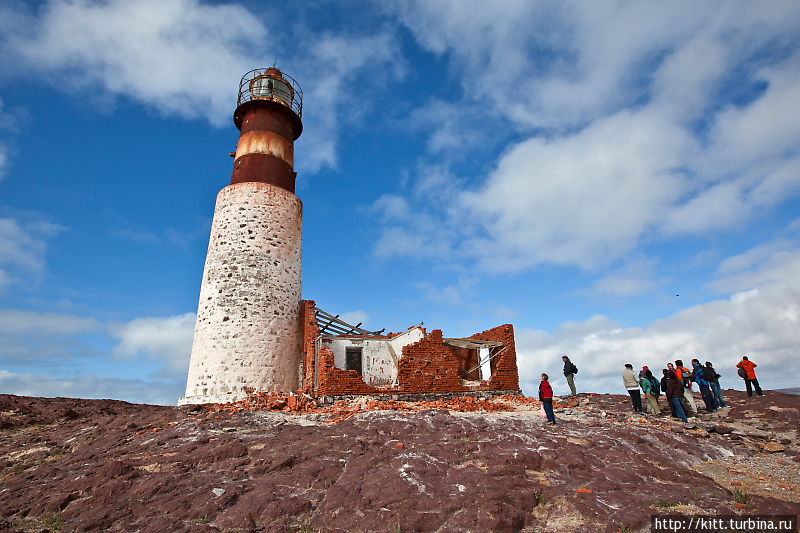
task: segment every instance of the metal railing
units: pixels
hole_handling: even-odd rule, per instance
[[[237,102],[237,106],[252,100],[269,100],[281,103],[291,108],[298,116],[302,119],[302,108],[303,92],[296,80],[274,67],[252,69],[241,78]],[[291,90],[287,98],[286,90],[281,90],[280,83],[271,84],[257,83],[262,78],[285,82]]]

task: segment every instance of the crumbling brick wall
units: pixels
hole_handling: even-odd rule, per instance
[[[471,336],[470,338],[475,339],[500,342],[504,344],[504,350],[497,356],[492,359],[490,364],[492,373],[489,383],[494,388],[501,390],[514,390],[519,388],[519,381],[513,326],[510,324],[505,324]]]
[[[506,348],[491,361],[492,377],[487,381],[481,381],[479,385],[465,385],[462,380],[463,371],[471,369],[478,364],[476,351],[444,345],[442,330],[433,330],[420,341],[404,346],[398,365],[398,386],[377,388],[366,384],[360,374],[354,370],[346,370],[335,367],[333,350],[323,345],[317,355],[318,376],[316,390],[314,385],[315,344],[320,331],[315,314],[315,303],[311,301],[302,301],[303,333],[303,354],[304,368],[303,387],[305,391],[320,396],[389,394],[446,393],[485,391],[519,391],[519,384],[513,328],[509,323],[474,335],[469,338],[502,342]]]
[[[301,373],[301,389],[308,393],[313,392],[314,382],[315,344],[320,332],[315,313],[315,301],[309,300],[301,300],[301,318],[302,352],[303,370]]]
[[[319,377],[317,395],[321,396],[332,395],[356,395],[386,393],[387,389],[380,390],[365,383],[361,375],[356,370],[346,370],[335,367],[334,360],[334,352],[328,347],[324,346],[320,349],[319,358],[319,369],[320,373]]]
[[[453,351],[459,360],[460,367],[459,374],[461,378],[469,380],[480,380],[479,352],[477,349],[463,348],[458,348],[452,347]]]
[[[441,392],[457,392],[463,388],[460,377],[462,364],[455,349],[443,343],[442,330],[432,330],[429,335],[417,342],[403,347],[403,355],[398,364],[398,388],[403,392],[414,392],[419,393],[436,391]]]

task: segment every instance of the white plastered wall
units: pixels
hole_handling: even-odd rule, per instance
[[[296,195],[284,189],[264,183],[245,182],[231,185],[219,192],[203,277],[185,398],[179,399],[179,404],[237,401],[245,397],[250,389],[257,391],[293,391],[299,387],[300,355],[301,244],[302,204]]]
[[[425,336],[421,327],[414,327],[389,339],[327,337],[332,342],[328,345],[334,353],[334,363],[337,368],[346,369],[346,348],[351,347],[362,348],[362,375],[366,384],[373,386],[397,386],[397,365],[395,359],[399,361],[402,357],[402,347],[417,342]]]

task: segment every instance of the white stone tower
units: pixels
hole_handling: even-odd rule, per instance
[[[241,133],[236,152],[231,183],[218,194],[203,277],[186,392],[178,404],[222,403],[240,400],[253,391],[293,391],[299,387],[301,360],[300,308],[302,203],[294,193],[296,174],[293,170],[293,143],[302,133],[302,92],[294,80],[274,67],[250,71],[242,78],[234,121]]]

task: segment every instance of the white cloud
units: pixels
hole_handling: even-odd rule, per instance
[[[0,181],[2,181],[6,174],[9,160],[7,141],[0,139]],[[0,132],[11,129],[13,125],[13,119],[11,115],[4,110],[4,102],[2,98],[0,98]],[[0,11],[0,16],[2,16],[2,11]],[[2,32],[2,27],[0,27],[0,32]],[[2,283],[0,280],[0,286]]]
[[[252,51],[268,48],[270,41],[266,29],[259,19],[242,7],[235,5],[208,5],[195,0],[145,0],[134,2],[115,0],[106,2],[51,0],[29,23],[32,31],[12,37],[12,47],[28,66],[60,89],[95,91],[134,98],[163,112],[189,118],[205,118],[218,125],[227,122],[236,96],[237,80],[257,62],[258,54]]]
[[[416,284],[418,288],[422,293],[424,298],[434,303],[443,305],[452,306],[477,307],[479,310],[482,306],[474,306],[476,287],[479,281],[477,278],[463,274],[459,274],[453,283],[444,285],[427,282],[419,282]]]
[[[185,383],[180,381],[147,381],[131,379],[113,378],[90,375],[80,375],[66,377],[35,373],[15,373],[0,369],[0,389],[3,393],[37,397],[64,397],[98,399],[117,399],[131,402],[164,405],[175,405],[178,397],[184,392]]]
[[[668,68],[673,74],[670,92],[687,94],[694,99],[691,88],[709,85],[725,59],[718,46],[721,42],[735,58],[772,40],[791,37],[796,31],[800,8],[789,0],[766,5],[740,2],[698,4],[689,1],[649,4],[609,2],[562,2],[557,5],[522,1],[496,3],[462,0],[431,2],[419,0],[389,4],[421,46],[437,54],[447,55],[455,72],[460,78],[465,99],[491,105],[499,113],[521,126],[564,128],[582,124],[628,106],[631,100],[648,95],[648,80],[663,59],[672,64]]]
[[[369,101],[368,93],[376,84],[401,77],[404,73],[404,66],[394,37],[389,32],[378,32],[372,35],[352,36],[326,34],[312,40],[292,62],[304,89],[304,129],[302,145],[303,157],[298,159],[298,170],[313,172],[324,166],[337,167],[337,142],[343,125],[356,122],[367,113]]]
[[[371,207],[371,211],[381,218],[380,219],[385,222],[399,219],[401,220],[406,218],[410,211],[410,207],[407,201],[401,196],[390,194],[384,194],[375,201]]]
[[[798,149],[796,141],[800,135],[800,112],[795,104],[800,87],[800,52],[780,63],[763,68],[754,75],[754,80],[766,83],[766,87],[762,96],[745,106],[728,108],[717,116],[712,133],[712,147],[708,155],[715,168],[721,168],[725,171],[735,170],[741,166],[782,156],[787,152],[797,153]]]
[[[59,313],[44,313],[12,309],[0,309],[0,388],[3,392],[26,395],[69,396],[89,398],[110,397],[132,401],[173,404],[182,390],[180,384],[184,384],[192,342],[195,318],[194,313],[162,318],[138,318],[123,324],[108,323],[93,317]],[[93,375],[109,364],[115,365],[122,359],[140,363],[139,374],[151,374],[143,379],[129,379]],[[30,368],[33,363],[39,371],[32,373],[12,373],[10,369]]]
[[[594,294],[627,297],[642,294],[651,290],[656,286],[656,283],[650,279],[617,275],[608,275],[596,281],[589,291]]]
[[[639,368],[645,364],[660,373],[666,362],[696,357],[704,361],[711,360],[723,377],[724,387],[742,388],[742,383],[735,373],[735,365],[745,353],[759,365],[759,379],[765,388],[781,388],[797,386],[800,364],[795,351],[800,342],[800,278],[791,274],[800,271],[800,251],[795,248],[776,249],[745,276],[719,280],[719,286],[741,290],[726,298],[691,307],[642,328],[624,327],[604,316],[595,316],[583,322],[565,324],[553,333],[527,329],[517,329],[517,345],[521,376],[527,391],[534,392],[541,371],[560,377],[560,355],[567,352],[579,367],[579,387],[586,391],[622,391],[621,376],[625,362]],[[563,378],[557,377],[556,386],[561,393],[568,391]]]
[[[204,119],[217,126],[229,124],[235,105],[239,79],[251,69],[273,64],[275,60],[305,88],[303,156],[298,158],[300,173],[336,165],[337,142],[343,124],[352,123],[365,109],[365,91],[382,78],[375,72],[391,71],[389,78],[402,75],[402,60],[391,32],[381,31],[367,35],[342,35],[311,33],[293,39],[295,46],[286,47],[286,27],[269,26],[270,9],[256,13],[236,3],[214,4],[200,0],[107,0],[49,0],[33,15],[20,6],[0,12],[18,20],[13,28],[5,28],[4,54],[15,59],[18,71],[33,73],[60,90],[68,90],[102,103],[112,97],[128,97],[165,114],[190,119]]]
[[[516,271],[545,262],[565,265],[576,264],[588,269],[607,264],[636,247],[643,233],[657,225],[671,206],[687,189],[686,177],[678,167],[681,160],[691,149],[691,139],[664,116],[648,112],[622,113],[600,120],[575,135],[552,140],[532,138],[515,146],[503,156],[497,168],[477,191],[465,191],[461,199],[462,227],[478,221],[477,235],[466,238],[464,247],[488,271]]]
[[[164,370],[158,373],[158,377],[181,377],[186,375],[191,351],[196,317],[194,312],[165,318],[155,317],[138,318],[116,327],[112,328],[112,335],[120,340],[113,352],[114,356],[120,358],[134,358],[143,356],[156,361],[160,365],[164,366]]]
[[[433,100],[414,110],[408,122],[419,130],[430,134],[426,143],[427,150],[435,155],[446,151],[450,157],[456,157],[460,154],[465,155],[472,149],[477,148],[492,140],[485,137],[483,128],[476,128],[475,124],[487,119],[485,111],[478,105],[471,105],[465,102],[451,102],[440,100]]]
[[[721,264],[718,271],[719,277],[708,285],[712,288],[721,292],[744,291],[765,285],[778,285],[784,280],[790,280],[797,277],[800,272],[800,251],[789,248],[789,241],[778,240],[761,245],[739,255],[728,259]]]
[[[8,159],[7,150],[6,146],[0,144],[0,181],[4,177],[8,163]]]
[[[8,149],[4,142],[0,144],[0,182],[5,177],[6,173],[6,169],[8,165]],[[0,98],[0,129],[2,129],[3,123],[5,119],[5,115],[3,111],[3,100],[4,99]],[[2,285],[2,281],[0,279],[0,285]]]
[[[61,226],[42,220],[28,220],[22,221],[15,218],[6,217],[0,219],[0,292],[15,284],[25,284],[38,282],[45,271],[45,258],[47,246],[46,239],[53,236],[63,230]]]
[[[101,322],[91,317],[49,312],[41,313],[32,311],[13,309],[0,309],[0,367],[7,365],[14,367],[34,364],[50,367],[59,366],[67,368],[79,361],[89,360],[99,355],[96,345],[88,340],[92,335],[102,335],[105,327]]]
[[[0,309],[0,334],[29,335],[67,335],[99,330],[101,326],[95,318],[55,313],[41,313],[30,311],[7,309]]]
[[[340,319],[352,325],[356,325],[361,324],[362,327],[365,327],[369,320],[369,316],[367,312],[360,310],[354,310],[356,311],[351,311],[340,314]]]
[[[800,192],[800,117],[792,99],[800,89],[795,49],[800,6],[792,2],[775,2],[766,7],[749,3],[707,4],[676,2],[653,5],[565,2],[556,7],[528,2],[506,2],[499,5],[462,1],[391,4],[422,47],[446,56],[463,89],[462,101],[467,107],[479,102],[529,137],[508,147],[489,174],[474,176],[472,187],[452,182],[447,204],[419,197],[404,221],[392,219],[377,242],[377,255],[418,255],[432,242],[461,253],[445,255],[454,262],[476,261],[483,272],[518,272],[541,264],[574,265],[591,270],[613,264],[645,242],[738,227]],[[431,131],[429,141],[435,150],[457,141],[447,120],[440,130]],[[460,102],[426,103],[423,109],[454,108]]]
[[[753,79],[764,81],[767,85],[763,94],[745,106],[728,108],[715,117],[707,149],[700,154],[694,166],[697,174],[710,185],[700,184],[697,191],[669,214],[664,226],[666,233],[696,232],[741,225],[749,220],[755,212],[769,208],[800,192],[800,111],[792,104],[800,90],[800,55],[796,55],[781,63],[759,71]]]

